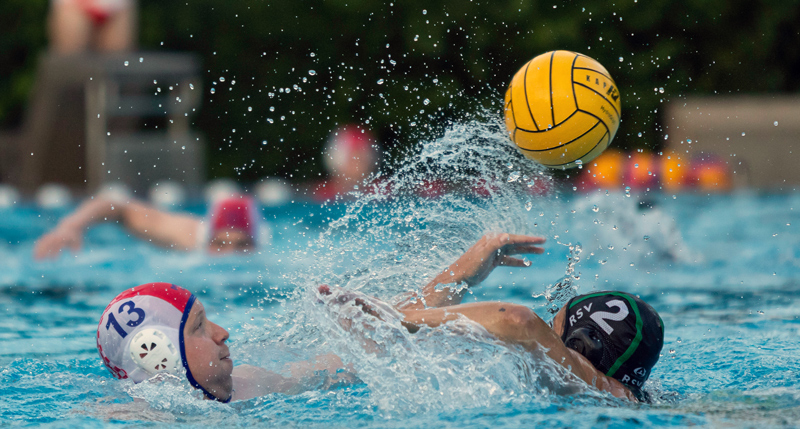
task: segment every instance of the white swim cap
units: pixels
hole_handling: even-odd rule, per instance
[[[184,374],[192,386],[200,390],[211,400],[220,400],[200,385],[191,374],[185,353],[183,329],[196,297],[191,292],[179,286],[167,283],[149,283],[132,288],[119,294],[105,309],[99,323],[97,333],[97,347],[103,361],[112,374],[119,379],[130,379],[137,383],[147,379],[158,373],[166,372],[178,375]]]

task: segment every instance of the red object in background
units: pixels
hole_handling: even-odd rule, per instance
[[[357,125],[350,124],[341,127],[333,132],[330,136],[324,150],[325,154],[323,158],[326,167],[333,176],[339,176],[351,180],[360,180],[367,174],[375,169],[375,163],[378,159],[378,151],[375,146],[376,140],[371,132]]]
[[[732,185],[731,172],[726,162],[716,155],[704,154],[689,161],[688,156],[677,152],[666,152],[662,154],[655,154],[644,152],[634,152],[629,155],[613,150],[608,150],[585,167],[583,171],[576,179],[576,186],[585,191],[601,189],[610,190],[621,190],[625,187],[640,189],[660,190],[671,192],[696,188],[705,191],[729,191]]]
[[[622,152],[612,149],[608,149],[599,156],[585,165],[582,170],[582,173],[577,176],[576,180],[576,184],[581,190],[588,191],[599,189],[617,189],[622,187],[625,168],[625,163],[626,157]]]
[[[415,195],[425,198],[437,198],[445,194],[448,190],[447,183],[442,180],[425,180],[420,183],[415,190]]]
[[[692,159],[691,172],[694,183],[698,189],[706,191],[729,191],[732,185],[732,178],[727,163],[717,156],[712,154],[703,154]]]
[[[634,189],[657,189],[659,185],[658,183],[659,169],[658,161],[654,155],[648,152],[633,152],[626,161],[624,184]]]
[[[212,237],[221,230],[237,229],[245,232],[250,236],[254,238],[256,237],[258,219],[255,215],[256,206],[254,200],[249,197],[241,195],[223,199],[216,203],[211,213],[212,221],[211,229],[212,233]]]

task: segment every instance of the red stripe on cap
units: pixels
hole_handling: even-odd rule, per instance
[[[192,294],[191,292],[179,286],[164,282],[155,282],[137,286],[121,293],[114,298],[103,313],[104,315],[108,309],[118,301],[136,296],[145,295],[156,297],[161,299],[173,305],[179,311],[183,313]]]

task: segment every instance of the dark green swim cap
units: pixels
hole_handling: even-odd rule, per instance
[[[566,315],[562,340],[567,346],[581,352],[600,371],[606,375],[616,379],[638,393],[658,360],[663,345],[664,325],[658,313],[649,305],[634,295],[623,292],[610,292],[606,291],[578,296],[570,300],[566,305]],[[594,344],[586,344],[581,338],[598,338]]]

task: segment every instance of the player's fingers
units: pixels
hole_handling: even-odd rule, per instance
[[[508,234],[508,244],[542,244],[546,242],[546,238],[537,236],[533,236],[513,234]]]
[[[53,256],[58,249],[57,246],[54,250],[54,246],[46,240],[44,240],[37,243],[34,250],[34,257],[39,260],[46,259]]]
[[[517,245],[514,245],[504,249],[505,254],[522,254],[529,253],[540,254],[544,252],[544,248],[540,246],[537,246],[533,244],[521,244]]]
[[[525,261],[521,259],[508,256],[504,256],[499,264],[504,266],[519,267],[526,267],[530,266],[530,263]]]

